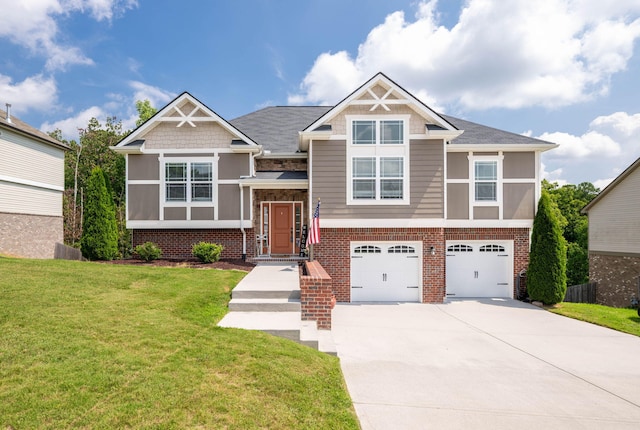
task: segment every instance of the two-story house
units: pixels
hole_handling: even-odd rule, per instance
[[[0,112],[0,254],[33,258],[54,258],[55,243],[63,243],[63,206],[64,178],[64,154],[68,150],[68,146],[27,124],[11,114],[10,104],[6,109]]]
[[[333,289],[339,301],[396,301],[441,302],[447,297],[517,297],[515,278],[528,264],[529,238],[540,190],[540,153],[553,148],[553,144],[439,114],[380,72],[336,105],[268,107],[228,122],[187,92],[183,93],[113,148],[127,157],[127,226],[133,230],[134,245],[150,240],[158,244],[167,256],[188,257],[193,243],[203,240],[224,244],[223,257],[258,259],[297,256],[317,201],[321,200],[320,243],[314,245],[314,255],[333,279]]]

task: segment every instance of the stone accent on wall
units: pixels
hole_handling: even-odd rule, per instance
[[[63,243],[63,218],[59,217],[5,213],[0,213],[0,254],[19,257],[34,258],[54,258],[55,243]]]
[[[260,206],[260,202],[276,202],[280,201],[287,202],[295,202],[299,201],[303,203],[303,224],[306,223],[309,218],[307,212],[307,202],[308,190],[268,189],[254,190],[253,201],[253,225],[258,233],[260,230],[261,217]]]
[[[597,303],[609,306],[620,307],[626,307],[631,306],[631,297],[638,297],[638,286],[640,275],[640,256],[601,254],[593,251],[589,253],[589,278],[590,282],[597,282],[596,293],[596,299]]]
[[[192,251],[193,244],[203,241],[216,243],[224,246],[221,259],[238,259],[242,258],[242,233],[240,229],[138,229],[132,231],[132,243],[133,247],[148,241],[155,243],[162,249],[164,258],[186,259],[193,258]],[[246,258],[253,258],[255,255],[255,234],[253,229],[245,229],[247,241],[246,249],[247,253]]]
[[[307,171],[307,159],[278,159],[264,158],[255,159],[255,171]]]
[[[333,290],[339,302],[350,302],[350,241],[395,241],[400,242],[421,241],[423,246],[422,275],[422,303],[441,303],[445,300],[446,264],[446,240],[514,240],[514,290],[517,284],[516,277],[528,266],[529,256],[529,228],[521,228],[400,228],[321,228],[321,243],[314,245],[314,256],[323,266],[333,281]],[[524,291],[518,293],[514,292],[514,298],[523,295]],[[429,250],[433,246],[436,252],[432,256]]]
[[[318,261],[306,261],[300,269],[301,318],[304,320],[316,321],[318,329],[330,330],[331,326],[332,298],[333,294],[332,289],[332,279],[327,273]]]

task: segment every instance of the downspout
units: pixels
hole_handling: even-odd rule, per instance
[[[242,233],[243,240],[242,241],[242,260],[246,262],[246,232],[243,225],[244,217],[244,191],[243,184],[239,182],[240,194],[240,229]]]

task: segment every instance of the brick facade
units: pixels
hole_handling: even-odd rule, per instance
[[[238,259],[242,258],[242,233],[240,229],[139,229],[132,232],[132,243],[133,247],[148,241],[153,242],[159,246],[163,252],[163,257],[168,258],[177,258],[184,259],[193,258],[192,253],[192,245],[202,241],[222,244],[224,247],[221,257],[223,259]],[[247,258],[253,258],[255,255],[255,234],[253,229],[245,229],[247,240]]]
[[[333,280],[333,290],[339,302],[350,302],[350,241],[395,241],[400,242],[421,241],[423,249],[422,272],[422,303],[442,303],[446,294],[445,288],[446,276],[446,240],[512,240],[514,244],[514,290],[517,285],[516,278],[528,265],[529,247],[529,228],[502,229],[482,228],[346,228],[322,228],[321,233],[321,243],[314,245],[314,256],[321,263]],[[428,251],[433,245],[434,256]],[[518,294],[514,291],[514,297],[521,296],[522,290]]]
[[[596,295],[596,302],[604,305],[618,307],[626,307],[631,306],[631,297],[638,297],[640,278],[640,256],[626,255],[618,255],[602,254],[595,252],[589,252],[589,276],[590,282],[597,282]]]
[[[55,243],[63,243],[63,218],[61,217],[7,213],[0,213],[0,254],[20,257],[33,258],[54,258]]]

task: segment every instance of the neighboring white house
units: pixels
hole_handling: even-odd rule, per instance
[[[596,297],[598,303],[612,306],[625,307],[631,305],[631,297],[637,297],[640,280],[640,159],[637,159],[582,210],[589,216],[589,280],[598,283]]]
[[[63,243],[63,221],[62,198],[64,187],[64,154],[69,147],[21,121],[10,114],[10,105],[6,105],[8,110],[0,112],[0,254],[33,258],[53,258],[56,241]]]

